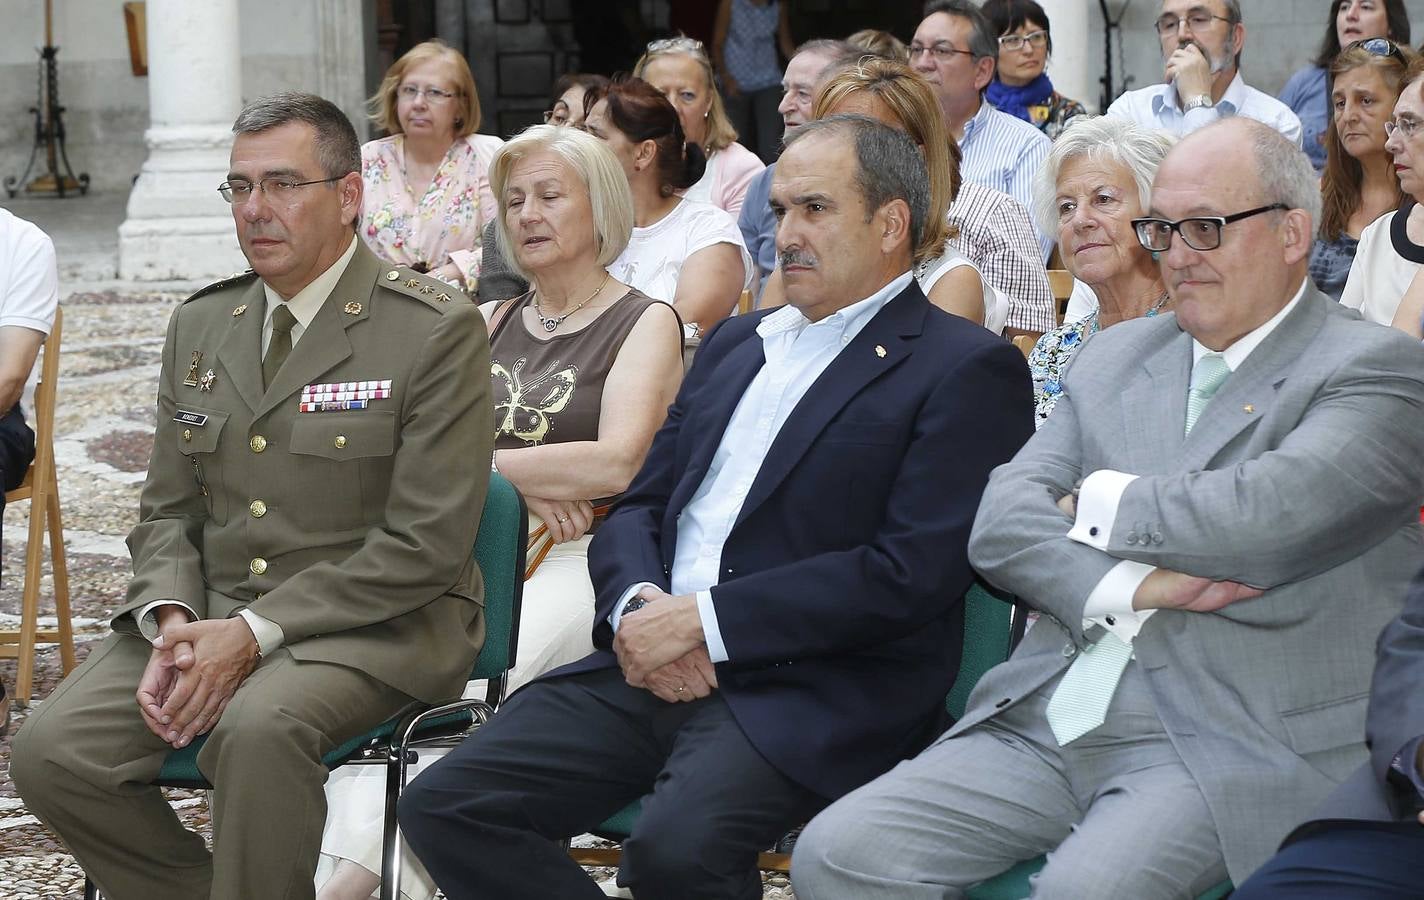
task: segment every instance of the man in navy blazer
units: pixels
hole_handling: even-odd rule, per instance
[[[492,722],[414,782],[400,804],[404,834],[449,898],[601,898],[603,893],[554,841],[584,832],[640,796],[644,810],[624,849],[618,881],[642,900],[761,897],[755,855],[832,800],[917,752],[943,729],[944,699],[959,665],[963,598],[973,579],[965,547],[989,471],[1010,459],[1031,433],[1031,384],[1019,351],[978,327],[932,307],[911,278],[912,257],[939,250],[920,246],[931,204],[923,159],[906,136],[864,117],[838,116],[798,128],[780,159],[771,192],[789,306],[728,320],[708,336],[639,474],[591,545],[590,568],[597,595],[593,654],[516,693]]]

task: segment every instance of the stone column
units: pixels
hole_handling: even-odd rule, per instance
[[[126,219],[119,229],[119,275],[126,280],[200,280],[223,276],[247,268],[236,238],[230,208],[216,190],[228,171],[232,123],[241,108],[241,69],[238,0],[148,0],[147,19],[149,70],[150,127],[144,134],[149,153],[129,198]]]
[[[1094,44],[1090,39],[1091,26],[1101,15],[1094,0],[1039,0],[1051,23],[1054,51],[1048,67],[1048,73],[1059,93],[1083,103],[1091,111],[1097,111],[1101,86],[1097,80],[1101,73],[1102,60],[1091,57]]]

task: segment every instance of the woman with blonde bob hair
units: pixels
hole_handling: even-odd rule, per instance
[[[748,186],[755,176],[765,169],[765,165],[755,154],[737,142],[738,135],[726,113],[717,85],[712,63],[701,41],[681,36],[651,42],[635,66],[633,74],[651,84],[666,96],[678,113],[687,141],[701,146],[708,160],[703,177],[683,193],[686,198],[718,206],[735,217],[739,214]]]
[[[813,118],[849,113],[865,115],[906,133],[918,146],[926,161],[930,186],[930,208],[923,238],[915,251],[916,279],[932,304],[982,325],[986,323],[986,301],[992,302],[992,291],[975,265],[947,242],[959,233],[948,221],[949,208],[961,185],[959,148],[947,131],[930,85],[904,63],[871,55],[837,73],[820,90],[813,108]]]
[[[683,370],[681,321],[673,308],[615,280],[604,268],[624,250],[633,226],[633,204],[629,185],[615,154],[599,139],[573,128],[537,124],[514,137],[494,156],[489,175],[498,205],[497,239],[509,263],[529,279],[533,290],[522,296],[481,306],[488,323],[496,434],[493,467],[517,486],[528,504],[530,542],[515,664],[507,680],[510,693],[542,673],[590,654],[595,603],[586,554],[601,515],[628,488],[679,387]],[[319,900],[365,900],[379,884],[383,779],[339,770],[328,783],[329,811],[322,856],[346,862],[318,896]],[[414,856],[405,850],[402,894],[410,900],[434,897],[435,886]],[[435,756],[421,753],[422,769]]]
[[[490,161],[502,143],[497,137],[476,134],[482,117],[474,80],[464,56],[444,43],[434,39],[415,46],[392,65],[370,102],[373,122],[391,135],[368,143],[362,147],[363,207],[359,231],[371,250],[384,259],[430,274],[464,290],[474,291],[479,272],[481,231],[495,208],[487,174]]]

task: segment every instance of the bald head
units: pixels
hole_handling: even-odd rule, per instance
[[[1299,149],[1273,129],[1245,117],[1233,117],[1188,135],[1169,152],[1154,179],[1150,217],[1180,225],[1159,257],[1163,279],[1175,303],[1179,324],[1211,350],[1222,350],[1270,319],[1294,297],[1304,280],[1320,206],[1319,188],[1309,161]],[[1219,232],[1219,245],[1201,250],[1188,244],[1182,234],[1189,234],[1196,245],[1209,245]],[[1212,219],[1227,220],[1217,231]]]

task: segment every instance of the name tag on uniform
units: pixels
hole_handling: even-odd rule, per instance
[[[188,425],[200,427],[205,425],[209,417],[208,415],[189,411],[178,410],[173,420],[176,422]]]

